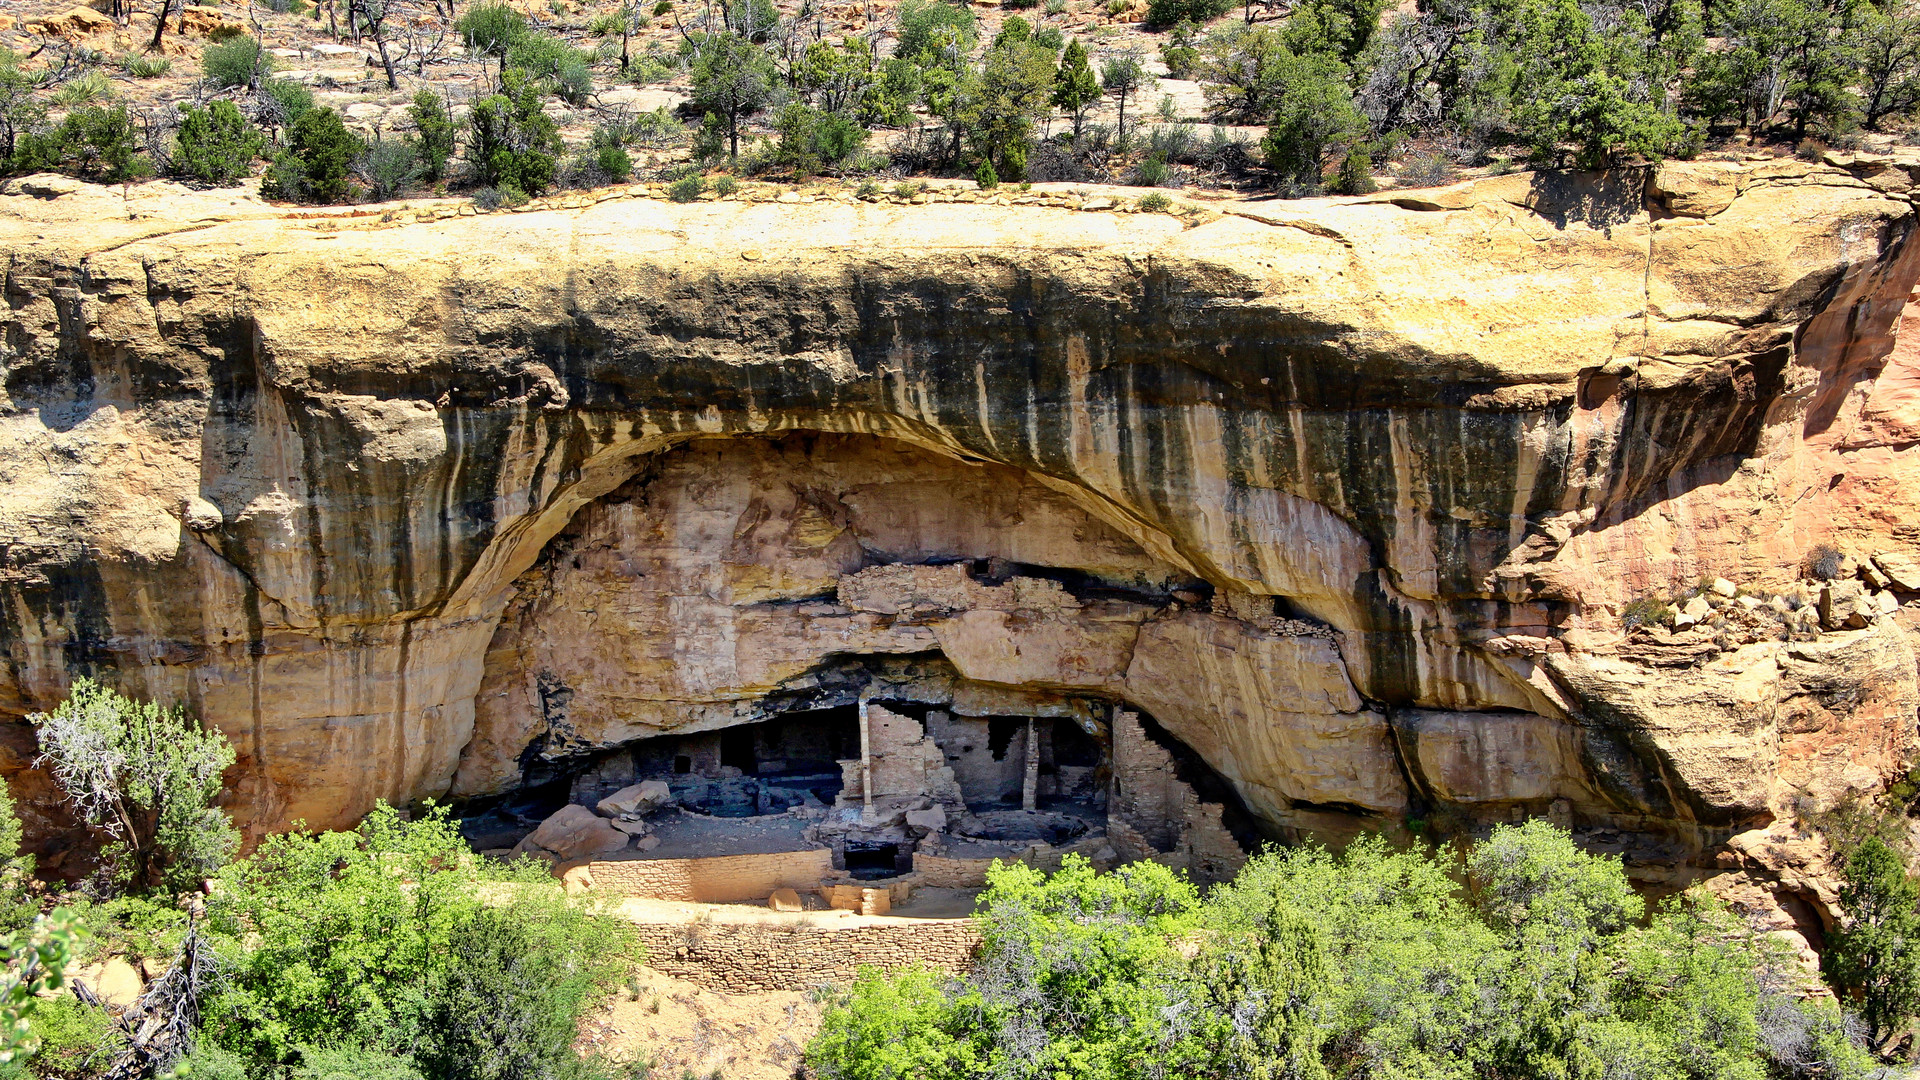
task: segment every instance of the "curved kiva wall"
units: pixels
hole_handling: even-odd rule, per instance
[[[879,650],[930,634],[963,671],[968,627],[982,650],[1015,637],[1028,598],[942,578],[967,596],[941,622],[903,628],[854,586],[891,565],[954,555],[1121,579],[1145,600],[1061,590],[1039,609],[1062,628],[1128,638],[1109,658],[1050,668],[983,656],[979,671],[1102,692],[1136,703],[1190,743],[1264,812],[1400,813],[1408,799],[1535,799],[1566,794],[1656,823],[1760,821],[1793,794],[1874,784],[1902,765],[1913,731],[1913,653],[1895,619],[1798,645],[1714,648],[1730,675],[1671,670],[1619,651],[1618,606],[1645,589],[1721,573],[1756,589],[1787,581],[1814,542],[1920,555],[1920,537],[1902,536],[1883,508],[1911,495],[1898,403],[1875,395],[1912,375],[1893,340],[1902,305],[1920,273],[1911,202],[1885,182],[1801,162],[1687,165],[1603,177],[1507,177],[1418,196],[1246,205],[1226,217],[1078,213],[1024,206],[690,206],[612,200],[565,212],[383,224],[373,219],[298,219],[156,187],[140,198],[45,180],[0,195],[0,248],[8,252],[4,412],[0,412],[0,708],[18,716],[57,699],[76,672],[186,702],[232,735],[241,752],[235,807],[254,828],[353,821],[374,801],[490,789],[529,730],[528,657],[594,671],[607,687],[598,713],[576,687],[566,720],[584,739],[623,738],[692,702],[682,722],[713,724],[828,644],[806,641],[809,617]],[[713,498],[745,502],[721,562],[751,570],[674,569],[697,590],[631,620],[575,606],[529,624],[544,595],[576,603],[632,557],[611,546],[541,583],[541,553],[587,542],[598,528],[616,548],[648,539],[619,500],[658,470],[688,474],[667,488],[695,520],[705,482],[692,462],[716,454]],[[668,663],[648,628],[728,624],[735,641],[778,642],[777,655]],[[938,523],[910,526],[846,506],[911,458]],[[1842,710],[1800,690],[1827,669],[1823,650],[1850,649],[1868,675]],[[1736,535],[1668,545],[1697,506],[1749,506]],[[779,432],[816,432],[848,459],[791,465]],[[31,735],[7,725],[11,782],[44,808],[45,783],[22,769]],[[1878,507],[1846,500],[1853,483],[1883,477]],[[740,637],[739,620],[764,616],[781,628]],[[554,626],[604,642],[574,653]]]

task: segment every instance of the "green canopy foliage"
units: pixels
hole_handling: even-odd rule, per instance
[[[977,917],[984,940],[976,970],[966,978],[868,973],[826,1016],[807,1060],[821,1078],[1219,1078],[1494,1078],[1756,1080],[1774,1076],[1864,1077],[1871,1060],[1846,1040],[1837,1008],[1799,995],[1799,969],[1773,940],[1757,935],[1702,892],[1673,897],[1648,916],[1617,859],[1584,854],[1561,829],[1536,822],[1499,827],[1460,862],[1453,851],[1397,851],[1377,839],[1360,839],[1339,856],[1313,846],[1265,852],[1202,900],[1181,876],[1151,863],[1100,874],[1073,856],[1052,876],[1019,865],[994,869]]]

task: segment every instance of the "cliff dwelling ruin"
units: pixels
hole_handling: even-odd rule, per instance
[[[563,806],[593,807],[637,783],[664,784],[671,802],[631,829],[622,857],[656,859],[829,850],[833,869],[862,881],[897,878],[933,857],[976,863],[1083,853],[1100,866],[1154,857],[1210,882],[1232,876],[1260,836],[1230,784],[1124,693],[1140,624],[1177,612],[1210,609],[1213,589],[1158,562],[1110,526],[1015,469],[958,461],[877,437],[810,434],[764,439],[695,440],[651,458],[634,478],[580,513],[521,579],[489,651],[472,744],[464,755],[455,793],[478,798],[467,828],[479,845],[515,843]],[[589,844],[611,848],[621,838],[599,829]]]

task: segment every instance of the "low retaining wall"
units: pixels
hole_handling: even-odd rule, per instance
[[[805,851],[679,859],[590,861],[585,866],[595,892],[646,898],[711,903],[763,902],[776,888],[812,891],[818,889],[823,879],[834,876],[831,851],[825,848]]]
[[[645,950],[644,962],[652,968],[718,992],[803,991],[820,984],[850,984],[864,965],[890,971],[920,963],[955,974],[969,967],[981,937],[971,919],[902,919],[849,927],[820,927],[801,922],[752,924],[636,924],[636,930]]]

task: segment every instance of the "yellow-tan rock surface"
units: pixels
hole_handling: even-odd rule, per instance
[[[1527,174],[1363,199],[1239,203],[1190,218],[1030,205],[713,202],[681,206],[614,191],[520,213],[293,211],[159,183],[118,190],[35,176],[0,189],[6,308],[0,314],[0,713],[47,708],[82,673],[191,706],[236,742],[233,809],[251,829],[346,823],[380,800],[502,791],[543,763],[652,734],[750,722],[783,696],[851,692],[849,658],[888,658],[947,681],[944,702],[1100,702],[1146,712],[1226,779],[1269,827],[1313,831],[1428,814],[1567,813],[1583,827],[1665,838],[1680,859],[1905,771],[1915,748],[1914,567],[1920,566],[1920,364],[1914,203],[1892,172],[1772,159],[1557,176]],[[1809,550],[1841,548],[1858,574],[1857,627],[1828,626],[1798,598]],[[1708,579],[1739,587],[1675,633],[1623,626],[1628,604]],[[59,826],[24,724],[1,724],[0,760],[41,838]]]

